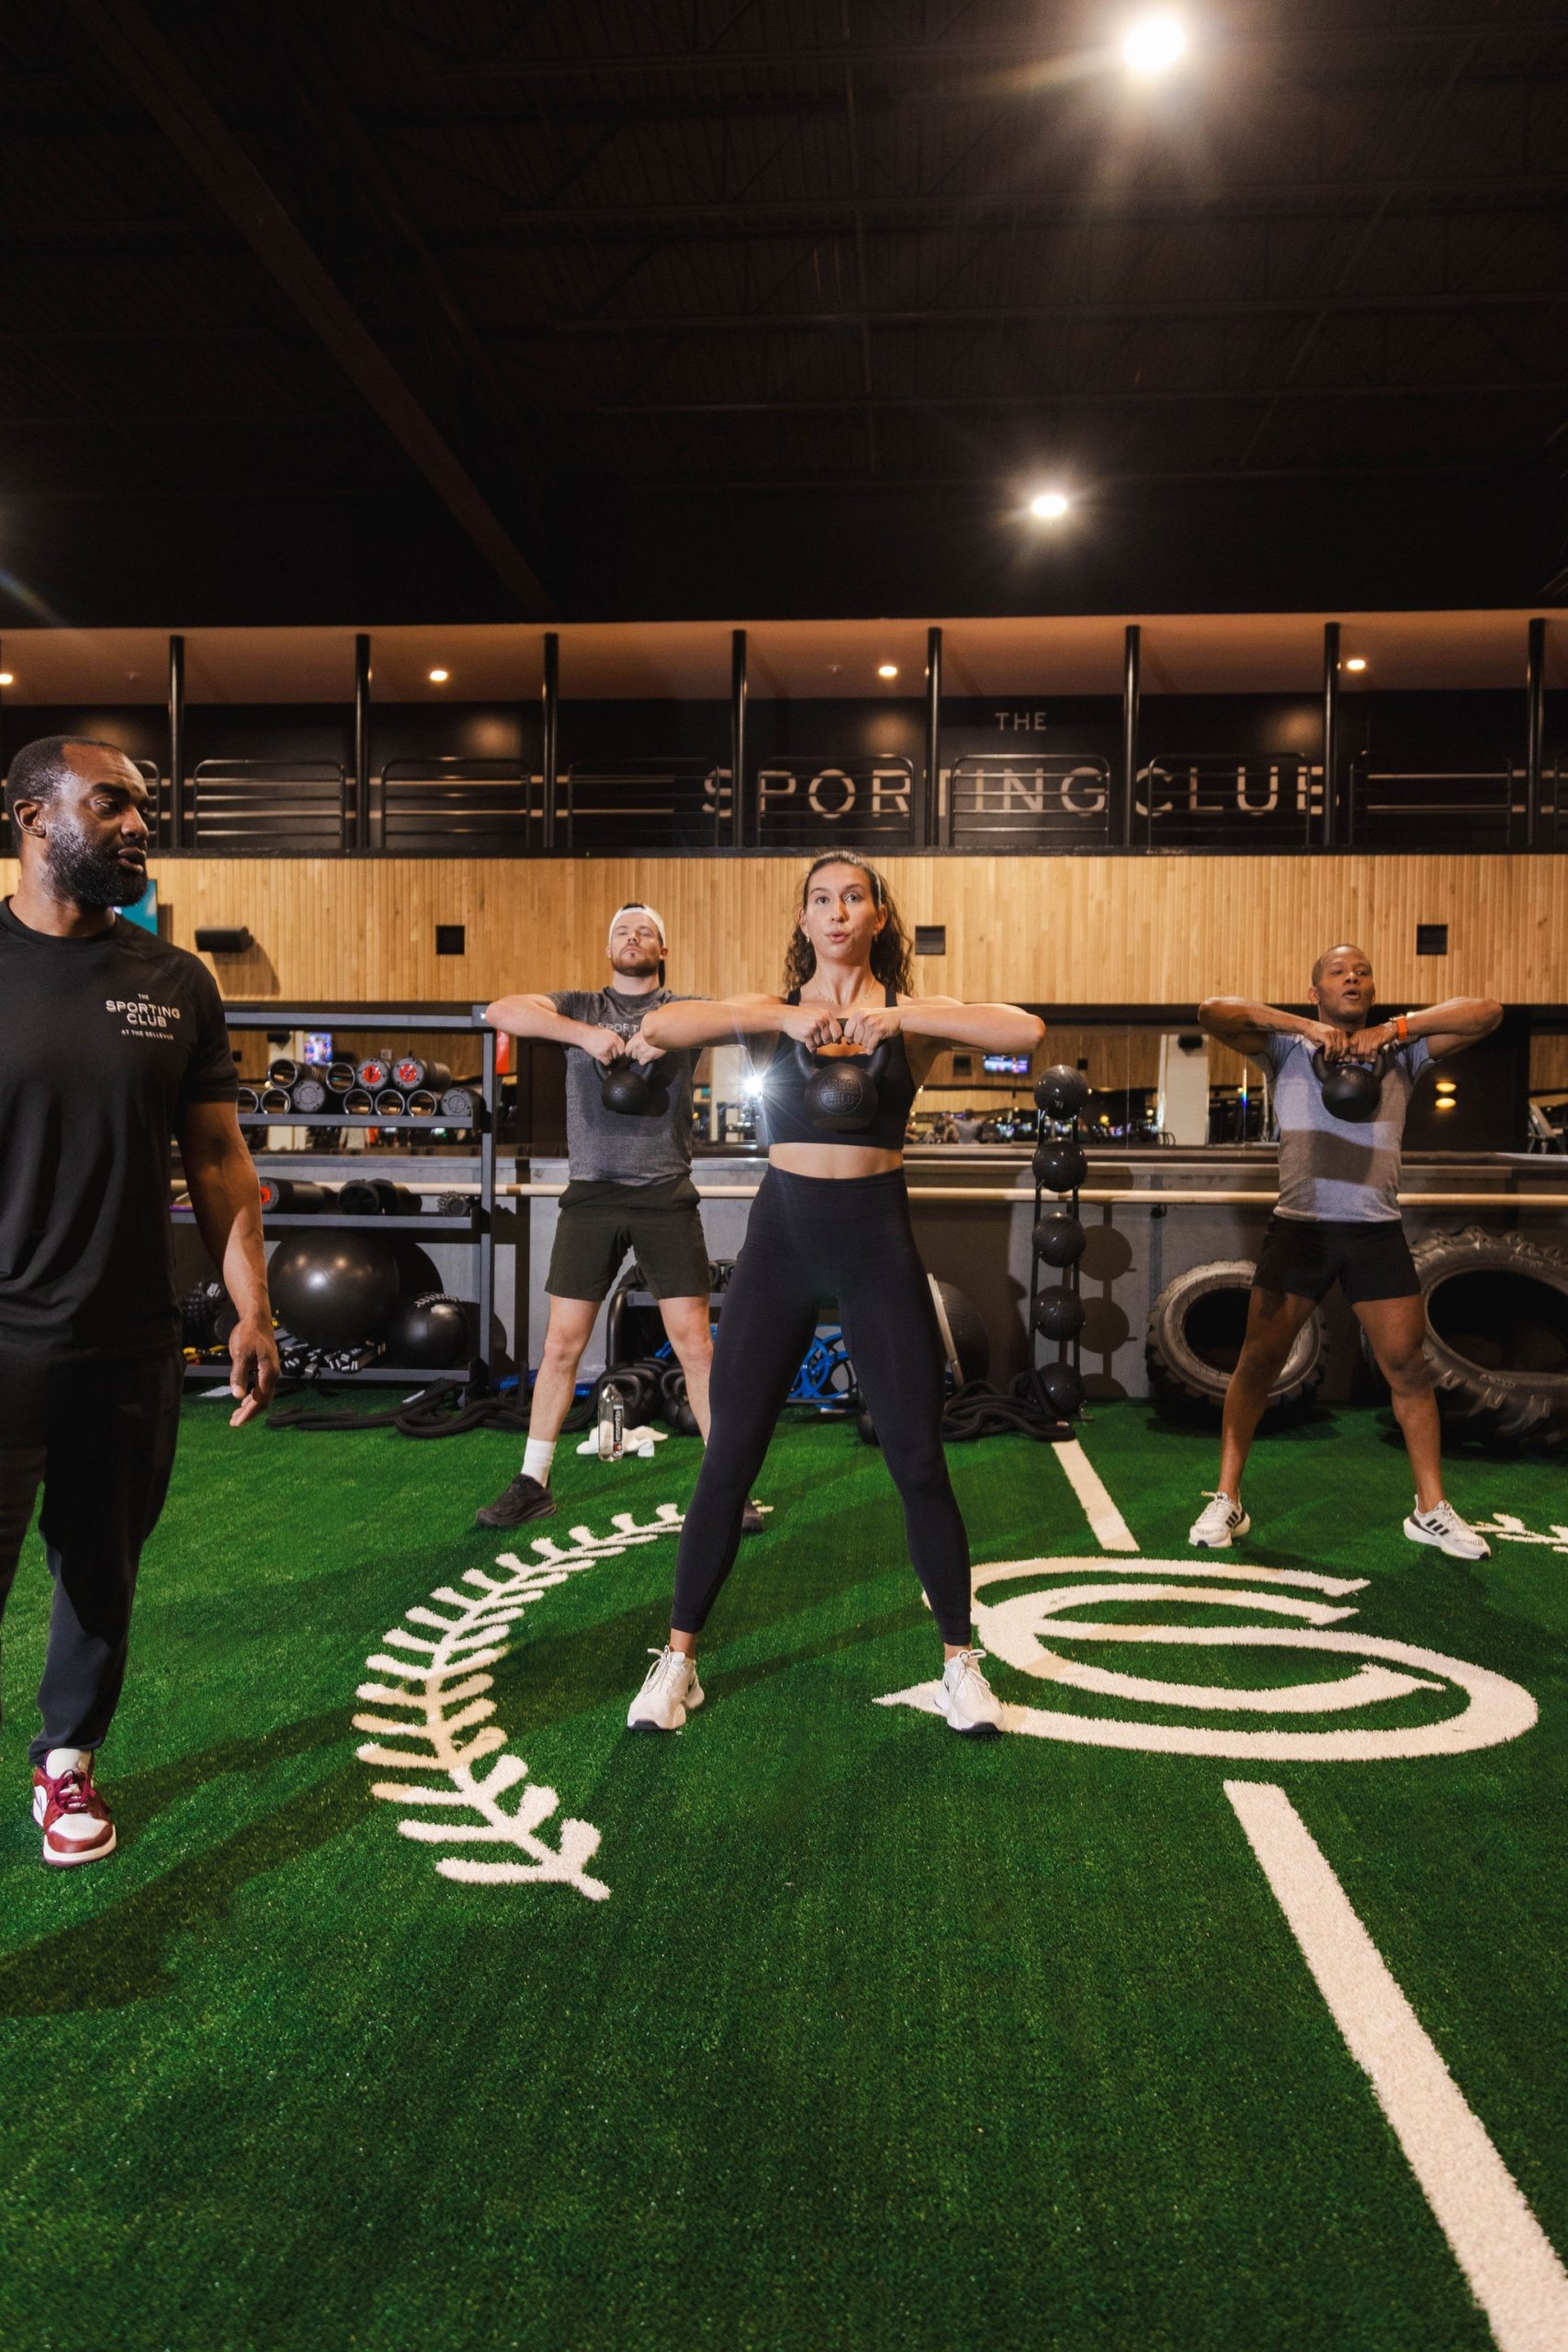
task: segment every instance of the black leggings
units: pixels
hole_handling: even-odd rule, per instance
[[[967,1645],[973,1631],[967,1537],[947,1472],[941,1434],[944,1356],[928,1279],[915,1245],[902,1170],[855,1181],[811,1178],[770,1168],[754,1204],[745,1240],[718,1321],[711,1384],[712,1428],[679,1547],[671,1623],[678,1632],[699,1633],[737,1556],[743,1510],[824,1302],[834,1298],[861,1390],[904,1507],[909,1553],[945,1643]]]

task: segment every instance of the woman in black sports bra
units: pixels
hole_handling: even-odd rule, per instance
[[[627,1714],[629,1729],[678,1730],[704,1697],[695,1672],[695,1640],[735,1560],[746,1501],[826,1297],[834,1296],[863,1396],[904,1506],[909,1550],[944,1643],[941,1707],[955,1731],[995,1732],[1000,1715],[973,1648],[967,1538],[947,1473],[942,1440],[944,1359],[928,1279],[913,1240],[902,1161],[908,1118],[916,1093],[944,1044],[1010,1053],[1031,1053],[1044,1035],[1043,1023],[1017,1007],[911,995],[910,942],[881,876],[866,861],[836,854],[818,859],[804,879],[786,964],[786,995],[671,1002],[646,1017],[643,1035],[660,1049],[745,1042],[763,1080],[760,1103],[770,1159],[720,1317],[714,1358],[712,1429],[680,1544],[670,1639]],[[843,1059],[874,1080],[875,1106],[853,1125],[827,1125],[811,1080]]]

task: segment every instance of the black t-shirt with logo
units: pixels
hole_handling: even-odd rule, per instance
[[[95,938],[61,938],[34,932],[16,919],[8,900],[0,904],[0,1351],[58,1358],[158,1352],[180,1345],[169,1207],[171,1136],[189,1104],[236,1099],[236,1080],[220,994],[199,959],[118,917],[107,933]]]

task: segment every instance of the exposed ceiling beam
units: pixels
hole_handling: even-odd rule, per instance
[[[1249,320],[1260,316],[1301,316],[1326,308],[1337,313],[1465,313],[1494,311],[1550,311],[1568,304],[1568,287],[1505,292],[1494,281],[1485,290],[1410,294],[1393,293],[1210,298],[1170,300],[1106,300],[1042,304],[1004,303],[926,309],[874,308],[864,313],[853,307],[826,311],[689,313],[674,311],[660,316],[570,317],[516,325],[488,326],[486,333],[491,345],[565,339],[709,334],[723,335],[788,332],[841,334],[858,328],[863,317],[872,326],[965,331],[977,324],[1006,323],[1079,324],[1135,320],[1182,322],[1197,318]],[[34,340],[25,329],[0,333],[0,346]],[[146,329],[148,339],[157,339],[158,329]]]
[[[1450,382],[1429,379],[1412,383],[1293,383],[1287,386],[1144,386],[1123,389],[1040,390],[1024,392],[900,392],[889,390],[824,399],[578,402],[570,407],[533,411],[562,423],[586,418],[834,415],[857,413],[866,406],[938,417],[951,411],[1043,411],[1069,407],[1254,402],[1284,399],[1303,402],[1395,399],[1416,401],[1533,395],[1555,399],[1568,393],[1568,381],[1517,379],[1498,381]]]
[[[135,0],[67,0],[67,5],[381,421],[434,490],[452,516],[513,595],[523,617],[547,617],[553,607],[543,584],[460,460],[320,260],[251,158],[221,122],[177,56]]]
[[[457,84],[512,80],[544,81],[616,74],[639,79],[662,73],[690,76],[814,67],[838,74],[846,60],[857,67],[934,67],[940,69],[1048,68],[1062,59],[1043,37],[1012,37],[988,40],[913,40],[788,47],[671,48],[570,55],[532,55],[456,62],[444,58],[440,68],[446,79]],[[1227,28],[1213,44],[1229,56],[1267,57],[1270,52],[1450,44],[1477,33],[1491,39],[1523,39],[1539,33],[1560,40],[1564,28],[1561,13],[1549,10],[1534,16],[1500,17],[1481,26],[1465,19],[1421,23],[1373,22]]]

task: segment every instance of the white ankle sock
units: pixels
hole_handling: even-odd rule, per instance
[[[49,1751],[44,1760],[44,1770],[51,1779],[57,1779],[62,1772],[78,1769],[85,1770],[92,1763],[92,1752],[64,1747]]]
[[[526,1439],[522,1472],[523,1476],[533,1478],[542,1486],[548,1486],[557,1442],[531,1438]]]

